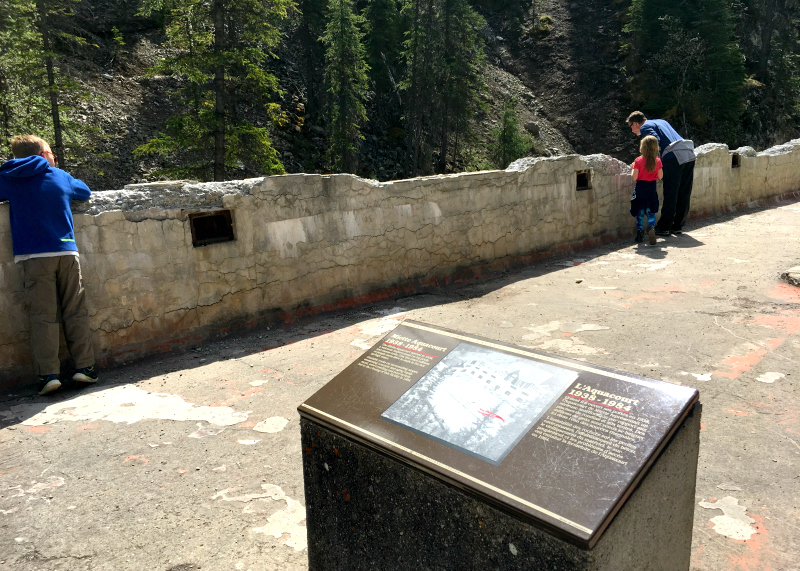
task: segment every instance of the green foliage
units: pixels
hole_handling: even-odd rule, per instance
[[[390,93],[395,91],[397,87],[396,83],[399,79],[397,72],[401,65],[400,52],[402,44],[402,22],[397,0],[371,0],[363,12],[365,23],[365,37],[364,42],[367,53],[367,60],[371,71],[370,77],[377,91],[381,93]]]
[[[312,120],[320,119],[323,113],[324,88],[322,79],[324,74],[325,48],[321,39],[326,29],[325,14],[328,0],[298,0],[298,5],[302,14],[299,31],[303,49],[304,63],[304,76],[306,88],[307,116]]]
[[[651,116],[674,120],[684,136],[698,136],[703,139],[730,140],[735,137],[744,105],[745,72],[742,54],[735,40],[733,16],[730,3],[723,0],[633,0],[629,12],[629,21],[625,28],[628,38],[625,47],[632,104]]]
[[[749,79],[747,83],[747,108],[743,120],[743,127],[754,141],[764,146],[795,137],[797,128],[800,124],[800,48],[797,25],[800,20],[800,2],[796,0],[742,0],[739,35],[741,48],[745,56],[745,66]]]
[[[265,174],[283,173],[283,167],[271,142],[268,128],[254,125],[242,118],[244,108],[255,106],[262,108],[273,121],[281,121],[280,107],[270,99],[279,94],[277,78],[267,70],[266,65],[281,37],[278,24],[293,6],[291,0],[143,0],[142,14],[147,16],[155,10],[164,13],[169,45],[176,51],[175,55],[161,61],[150,72],[154,74],[170,74],[183,79],[183,87],[175,94],[183,110],[167,122],[165,131],[135,150],[136,156],[159,155],[184,166],[167,169],[163,174],[223,180],[231,169],[243,166],[258,169]]]
[[[409,170],[412,175],[434,171],[445,172],[448,166],[459,162],[464,144],[471,131],[471,118],[483,107],[478,95],[484,90],[483,72],[485,60],[483,41],[478,31],[486,25],[484,19],[475,12],[466,0],[408,0],[402,9],[408,23],[402,54],[406,64],[406,73],[400,87],[406,91],[405,114]]]
[[[541,14],[538,19],[537,24],[536,31],[541,37],[549,35],[552,25],[552,17],[546,14]]]
[[[503,169],[507,168],[510,163],[528,154],[535,144],[534,137],[521,132],[517,115],[517,101],[511,98],[504,101],[502,118],[500,126],[491,132],[493,141],[490,147],[490,157],[496,168]]]
[[[56,41],[65,46],[86,43],[72,22],[73,1],[57,2],[50,0],[0,0],[0,125],[0,154],[10,157],[10,138],[18,134],[34,134],[48,141],[60,157],[62,166],[70,159],[84,160],[91,149],[87,142],[88,127],[75,119],[71,103],[86,96],[77,83],[65,71],[58,54],[52,49],[52,42]],[[52,73],[48,78],[48,64]],[[58,117],[58,123],[54,125],[54,117]],[[46,46],[45,37],[49,39]]]
[[[367,88],[367,69],[365,50],[362,43],[363,34],[358,28],[365,20],[354,13],[352,0],[330,0],[326,12],[327,24],[323,42],[327,47],[325,57],[325,85],[328,96],[327,111],[329,122],[329,132],[330,150],[333,169],[345,172],[355,172],[358,161],[358,146],[363,137],[359,129],[367,120],[364,104]]]

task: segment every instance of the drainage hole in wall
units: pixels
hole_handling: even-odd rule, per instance
[[[584,171],[580,171],[576,173],[576,190],[579,191],[588,190],[592,188],[591,183],[591,173],[588,169]]]
[[[232,216],[230,210],[198,213],[189,215],[189,219],[192,233],[192,242],[194,247],[199,247],[222,242],[234,241],[235,239]]]
[[[731,168],[739,168],[741,165],[741,156],[737,153],[733,153],[731,156]]]

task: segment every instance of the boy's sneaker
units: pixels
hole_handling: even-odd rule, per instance
[[[44,395],[54,391],[61,387],[61,383],[58,378],[58,374],[51,374],[44,376],[39,376],[39,395]]]
[[[98,381],[98,376],[94,366],[79,369],[74,373],[72,379],[77,382],[90,383],[94,383]]]
[[[656,236],[667,237],[670,235],[670,232],[656,229],[655,232]]]
[[[635,240],[636,243],[640,243],[643,242],[644,231],[642,230],[637,230],[637,232]]]
[[[655,231],[653,227],[650,227],[648,231],[649,243],[651,245],[655,245],[657,242],[656,235]]]

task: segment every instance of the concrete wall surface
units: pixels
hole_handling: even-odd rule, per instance
[[[128,186],[122,190],[95,193],[88,203],[74,203],[76,236],[89,303],[96,352],[102,366],[184,345],[238,327],[415,292],[570,250],[633,235],[634,222],[628,211],[632,184],[629,166],[606,155],[572,156],[519,159],[506,170],[419,178],[382,183],[349,175],[288,175],[221,183],[170,182]],[[800,139],[757,153],[749,147],[730,152],[725,145],[709,144],[698,149],[691,215],[706,216],[771,200],[800,190]],[[10,382],[31,372],[21,270],[14,264],[7,203],[0,205],[0,378]],[[236,240],[194,248],[189,215],[222,209],[230,209]],[[583,173],[589,175],[591,188],[577,189]],[[732,168],[732,155],[738,156],[739,167]]]

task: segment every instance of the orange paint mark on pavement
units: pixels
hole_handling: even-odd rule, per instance
[[[235,394],[224,400],[210,405],[208,406],[215,407],[229,406],[234,403],[248,398],[260,392],[261,392],[261,388],[256,387],[245,391],[240,393],[236,388],[230,388],[231,392]]]
[[[773,554],[772,550],[767,547],[769,543],[769,538],[768,531],[764,524],[764,517],[752,514],[748,512],[749,517],[755,520],[755,527],[758,531],[746,541],[736,540],[731,540],[737,543],[743,544],[748,548],[741,555],[729,555],[730,561],[728,571],[769,571],[770,567],[765,565],[763,560],[765,556]]]
[[[16,467],[8,470],[0,471],[0,476],[16,471],[20,469],[20,467]]]
[[[754,324],[766,326],[786,333],[791,335],[800,331],[800,319],[795,312],[783,312],[779,315],[760,315],[755,318]]]
[[[704,545],[699,545],[694,551],[692,555],[692,569],[701,569],[705,568],[702,561],[706,546]]]
[[[42,434],[50,430],[50,427],[44,426],[25,426],[28,430],[37,434]]]
[[[705,430],[706,429],[706,425],[705,424],[701,422],[701,430]]]
[[[146,458],[142,456],[136,455],[132,456],[129,456],[125,459],[123,463],[126,463],[130,461],[137,460],[145,464],[149,463],[149,459]]]
[[[668,285],[651,287],[647,288],[643,288],[642,291],[649,292],[657,292],[680,293],[688,293],[687,288],[682,285],[677,284],[673,285]]]
[[[251,428],[256,426],[256,423],[251,421],[246,421],[238,425],[241,428]]]
[[[731,379],[737,378],[742,374],[750,370],[764,358],[768,353],[766,349],[760,348],[743,356],[730,356],[722,362],[722,365],[727,365],[730,370],[726,372],[717,370],[713,371],[714,374]]]
[[[770,350],[774,350],[782,344],[786,339],[787,338],[777,338],[773,339],[770,339],[766,340],[767,345],[769,346]]]
[[[90,430],[94,429],[99,428],[100,425],[97,423],[90,423],[77,428],[77,431],[81,431]]]
[[[772,298],[793,303],[800,302],[800,288],[786,284],[777,284],[767,295]]]

